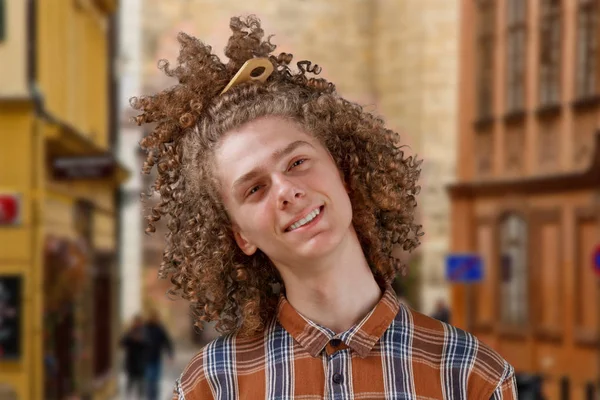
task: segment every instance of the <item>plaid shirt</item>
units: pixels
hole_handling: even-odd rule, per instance
[[[345,332],[337,334],[304,318],[281,296],[277,316],[261,335],[243,338],[232,334],[214,340],[193,358],[176,383],[173,400],[236,399],[299,399],[306,400],[331,399],[517,399],[513,368],[495,352],[468,333],[418,313],[400,304],[392,288],[387,288],[378,304],[361,322]]]

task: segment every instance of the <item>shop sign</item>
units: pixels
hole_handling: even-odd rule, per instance
[[[22,294],[22,277],[15,275],[0,275],[0,360],[18,359],[21,355],[21,338]]]
[[[115,169],[115,161],[112,155],[108,154],[92,156],[57,157],[52,160],[52,174],[55,179],[60,180],[97,179],[106,178],[111,176]]]
[[[0,225],[16,225],[20,224],[21,220],[21,199],[19,195],[15,194],[0,194]]]

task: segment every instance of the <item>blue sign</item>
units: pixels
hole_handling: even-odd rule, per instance
[[[475,254],[466,254],[451,254],[446,257],[446,279],[450,282],[461,283],[480,282],[483,278],[483,263],[480,257]]]
[[[594,264],[593,266],[596,273],[596,274],[600,276],[600,245],[598,245],[595,250],[593,258],[594,260]]]

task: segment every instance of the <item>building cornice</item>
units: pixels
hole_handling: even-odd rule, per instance
[[[589,167],[585,171],[549,175],[545,176],[510,179],[504,179],[468,182],[460,182],[448,186],[447,189],[452,198],[459,198],[481,196],[494,196],[503,195],[508,193],[531,194],[572,191],[600,187],[600,129],[595,136],[595,147]]]

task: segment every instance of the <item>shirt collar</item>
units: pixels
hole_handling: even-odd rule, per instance
[[[394,291],[391,286],[387,286],[384,290],[383,296],[377,304],[360,322],[344,332],[338,334],[309,320],[298,313],[282,294],[279,301],[277,312],[277,318],[283,327],[311,356],[316,357],[320,354],[331,339],[338,338],[347,346],[358,353],[359,357],[366,357],[395,318],[400,308],[400,304]]]

